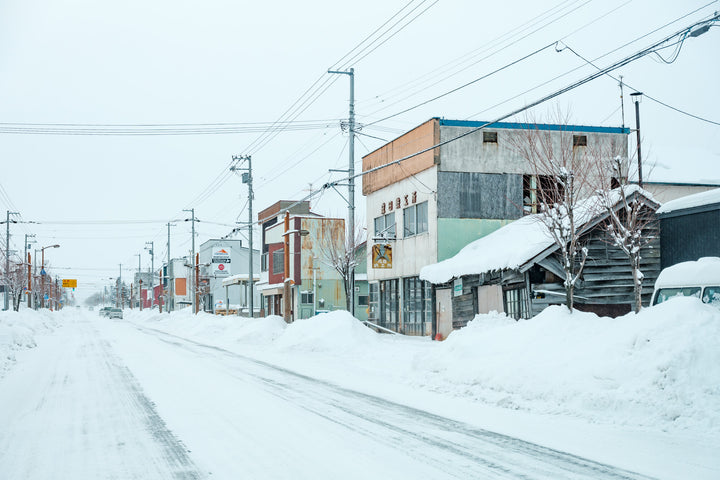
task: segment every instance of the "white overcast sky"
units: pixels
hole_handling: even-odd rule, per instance
[[[718,1],[596,0],[482,2],[471,0],[366,0],[362,2],[323,1],[155,0],[4,0],[0,5],[0,156],[2,163],[0,209],[19,211],[28,223],[11,225],[11,249],[22,252],[25,233],[36,233],[39,246],[59,243],[61,248],[45,252],[57,275],[81,280],[80,296],[109,281],[123,263],[125,276],[138,267],[138,252],[144,269],[150,265],[144,242],[155,241],[156,266],[166,254],[166,221],[188,218],[182,209],[194,207],[199,218],[197,243],[226,234],[237,219],[247,220],[245,185],[227,170],[233,155],[252,154],[256,189],[255,212],[281,199],[298,199],[333,177],[327,169],[347,167],[347,135],[340,130],[340,120],[347,117],[349,78],[325,74],[328,68],[356,68],[356,111],[359,124],[368,124],[407,109],[482,76],[558,40],[604,67],[719,11]],[[459,91],[363,129],[361,133],[389,140],[434,116],[456,119],[493,120],[595,71],[567,49],[559,52],[552,46],[526,60]],[[626,97],[634,88],[670,105],[714,122],[720,122],[720,28],[715,27],[699,37],[685,40],[674,62],[667,64],[653,54],[614,71],[627,82]],[[720,183],[720,127],[674,111],[646,98],[640,107],[644,159],[655,166],[650,180]],[[532,110],[538,118],[558,107],[570,113],[575,124],[618,126],[622,123],[618,82],[605,76]],[[240,133],[193,135],[97,135],[96,125],[217,124],[230,123]],[[317,80],[328,83],[295,119],[312,128],[288,131],[258,143],[264,124],[279,119]],[[344,217],[347,209],[336,192],[328,191],[312,203],[314,211]],[[171,245],[173,257],[186,254],[190,247],[189,222],[175,221]],[[57,135],[59,127],[35,124],[92,124],[95,135]],[[356,142],[357,170],[362,156],[385,142],[361,135]],[[367,46],[377,28],[391,29],[349,63],[340,60],[358,45]],[[625,125],[634,128],[634,106],[625,102]],[[358,217],[365,222],[364,197],[358,194]],[[665,60],[673,60],[677,46],[661,51]]]

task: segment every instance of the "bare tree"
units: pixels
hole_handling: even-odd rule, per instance
[[[26,265],[20,262],[13,260],[9,262],[9,272],[3,272],[2,281],[5,286],[8,290],[8,294],[12,304],[12,309],[18,312],[21,299],[27,285],[26,269]]]
[[[588,144],[588,135],[575,133],[569,125],[567,116],[558,113],[554,119],[559,129],[540,129],[534,121],[528,121],[526,127],[510,138],[511,148],[527,163],[529,188],[525,188],[533,198],[525,200],[531,207],[527,213],[535,213],[537,219],[559,250],[560,258],[565,275],[564,281],[567,308],[572,312],[574,304],[574,290],[584,268],[588,252],[581,240],[582,228],[596,210],[594,206],[598,202],[582,198],[593,193],[594,176],[598,170],[593,166],[609,154],[603,144]]]
[[[598,189],[598,194],[601,198],[603,207],[607,213],[605,227],[612,243],[628,257],[632,273],[634,290],[634,311],[639,312],[642,307],[642,287],[644,275],[640,267],[642,249],[655,240],[655,236],[651,232],[654,228],[657,220],[654,214],[659,205],[653,200],[651,195],[636,185],[627,184],[627,177],[623,174],[624,160],[619,156],[615,156],[610,169],[606,169],[603,175],[597,175],[601,182]]]
[[[320,243],[320,250],[323,262],[332,267],[342,278],[346,301],[346,309],[351,312],[351,304],[353,296],[351,276],[359,262],[365,260],[364,256],[361,258],[358,257],[358,248],[365,242],[365,238],[364,230],[358,225],[357,230],[350,235],[324,235]]]

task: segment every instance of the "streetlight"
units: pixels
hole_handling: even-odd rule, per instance
[[[46,273],[44,269],[44,253],[45,249],[52,248],[58,248],[61,246],[58,244],[46,246],[41,248],[42,261],[41,262],[41,280],[42,284],[41,291],[41,308],[45,307],[44,299],[45,293],[45,279]]]
[[[638,167],[638,184],[641,189],[643,186],[642,170],[641,153],[641,145],[640,126],[639,105],[642,100],[642,92],[635,92],[630,94],[631,97],[635,104],[636,122],[637,155]]]

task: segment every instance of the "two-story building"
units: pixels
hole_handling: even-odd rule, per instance
[[[607,127],[543,124],[497,123],[471,133],[487,122],[461,121],[433,118],[363,157],[363,171],[383,167],[363,175],[363,193],[366,197],[367,215],[369,219],[368,274],[370,303],[369,321],[404,334],[431,335],[434,311],[431,284],[418,278],[422,267],[450,258],[468,244],[529,213],[537,210],[536,190],[538,180],[527,161],[512,146],[513,139],[530,129],[545,131],[556,137],[571,131],[573,148],[594,148],[600,146],[614,155],[627,156],[627,129]]]
[[[291,282],[291,320],[311,317],[320,312],[346,308],[343,280],[339,273],[330,265],[323,250],[331,244],[343,244],[345,236],[345,221],[341,218],[327,218],[311,212],[309,202],[280,201],[258,213],[258,222],[261,226],[262,246],[261,276],[258,288],[261,294],[262,308],[266,315],[284,315],[284,287],[285,249],[284,234],[286,233],[284,221],[285,213],[289,212],[289,277]]]

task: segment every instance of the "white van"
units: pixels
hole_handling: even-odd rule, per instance
[[[675,297],[698,297],[705,303],[720,307],[720,257],[703,257],[696,261],[683,262],[663,269],[657,279],[652,299],[651,305],[656,305]]]

